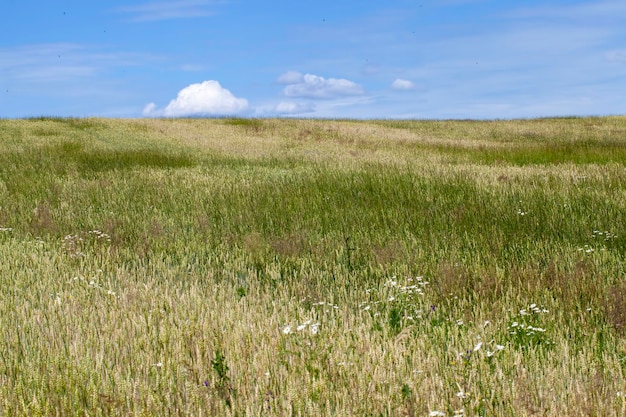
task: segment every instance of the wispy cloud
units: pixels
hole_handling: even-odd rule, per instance
[[[53,44],[25,45],[20,47],[0,49],[0,74],[2,78],[32,82],[38,82],[55,81],[93,74],[95,67],[78,58],[82,48],[78,45],[63,43]]]
[[[605,0],[603,1],[583,2],[566,6],[562,5],[551,5],[516,8],[502,14],[503,17],[508,18],[535,19],[545,18],[556,19],[556,21],[578,19],[588,23],[590,17],[601,17],[605,19],[621,21],[622,16],[626,13],[626,3],[620,0]]]
[[[276,83],[286,85],[292,84],[296,84],[300,83],[304,81],[304,76],[300,72],[294,71],[286,71],[288,72],[282,74],[277,78]]]
[[[154,61],[156,57],[145,54],[114,52],[105,52],[94,50],[81,44],[63,43],[25,45],[9,48],[0,48],[0,78],[16,82],[43,83],[66,81],[74,81],[78,78],[90,77],[108,68],[132,66]]]
[[[202,65],[192,64],[183,64],[180,68],[182,71],[187,72],[198,72],[206,70],[206,67]]]
[[[300,97],[320,99],[330,99],[339,97],[360,95],[364,93],[363,87],[356,83],[346,79],[327,78],[311,74],[306,74],[301,77],[296,77],[297,72],[292,72],[283,75],[279,80],[282,78],[284,84],[287,79],[295,82],[286,86],[283,91],[284,95],[288,97]]]
[[[622,50],[617,50],[609,51],[606,53],[606,57],[608,61],[613,62],[626,62],[626,49]]]
[[[415,83],[409,80],[401,79],[396,79],[392,82],[391,87],[392,89],[398,91],[410,91],[415,89],[416,87]]]
[[[311,113],[315,111],[315,105],[312,103],[304,103],[289,101],[283,101],[276,106],[274,110],[276,114],[283,115],[294,115],[298,114]]]
[[[151,2],[137,5],[120,7],[114,10],[118,12],[130,15],[130,20],[138,22],[142,22],[204,17],[214,15],[214,10],[211,6],[222,3],[222,1],[200,0],[179,0],[175,1],[169,1]]]

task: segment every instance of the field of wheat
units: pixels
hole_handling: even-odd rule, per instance
[[[618,416],[626,414],[626,117],[541,119],[506,121],[375,121],[259,119],[173,119],[127,120],[44,118],[0,121],[0,416]]]

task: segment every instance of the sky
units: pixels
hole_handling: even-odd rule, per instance
[[[499,119],[626,114],[626,0],[569,1],[427,0],[298,1],[208,0],[118,0],[98,2],[71,0],[42,1],[28,0],[2,0],[0,7],[0,118],[50,116],[73,117],[270,117],[392,119]]]

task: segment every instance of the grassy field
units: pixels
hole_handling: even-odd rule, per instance
[[[0,120],[0,416],[620,416],[626,414],[626,117],[542,119],[515,121],[344,121],[227,119],[153,120],[64,119],[46,117],[24,120]]]

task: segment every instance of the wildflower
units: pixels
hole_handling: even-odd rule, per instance
[[[13,229],[9,227],[0,227],[0,231],[2,231],[11,232]]]
[[[162,362],[158,362],[152,365],[158,368],[160,368],[164,365],[163,364]]]
[[[318,333],[319,329],[319,323],[317,323],[310,326],[310,331],[312,335],[314,335]]]
[[[446,414],[444,412],[436,410],[429,412],[429,417],[445,417]]]
[[[578,247],[578,251],[584,251],[586,253],[590,253],[594,252],[594,249],[588,245],[584,245],[583,247],[579,248]]]
[[[496,345],[496,350],[501,351],[502,349],[503,351],[505,347],[502,345]]]
[[[483,326],[483,327],[487,327],[490,323],[490,322],[489,320],[485,320]]]
[[[465,399],[469,397],[469,394],[468,394],[461,389],[460,391],[455,394],[458,398],[463,399]]]
[[[285,325],[282,330],[283,334],[286,334],[284,335],[290,334],[292,330],[290,325]]]
[[[393,278],[388,281],[387,285],[393,287],[397,286],[397,281],[395,279],[395,275]]]
[[[456,323],[458,326],[462,326],[464,324],[462,319],[458,319],[456,322]]]
[[[476,344],[473,350],[475,352],[477,352],[482,347],[483,343],[484,342],[480,342]]]
[[[305,329],[306,328],[306,324],[300,324],[302,325],[298,325],[296,329],[297,331],[301,331]]]
[[[205,387],[209,387],[209,381],[207,380],[206,379],[203,383],[203,384]]]

